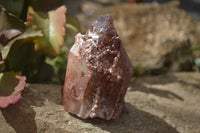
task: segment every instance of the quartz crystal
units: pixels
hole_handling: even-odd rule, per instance
[[[66,111],[76,115],[81,118],[92,118],[96,117],[108,120],[118,118],[120,114],[123,110],[125,106],[124,99],[125,94],[129,85],[129,83],[133,73],[133,68],[119,37],[113,25],[113,21],[110,15],[100,16],[96,21],[94,21],[90,28],[85,35],[78,33],[75,38],[76,38],[75,43],[70,50],[68,56],[68,60],[66,76],[63,91],[63,100],[62,102]]]

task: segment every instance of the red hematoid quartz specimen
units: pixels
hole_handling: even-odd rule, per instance
[[[68,62],[65,82],[63,92],[63,104],[66,111],[76,115],[84,119],[89,117],[93,118],[96,117],[108,120],[118,118],[120,114],[123,110],[125,106],[124,99],[125,94],[129,85],[129,83],[133,73],[133,68],[119,37],[113,25],[113,21],[110,15],[106,15],[98,18],[92,25],[85,35],[77,34],[75,43],[70,50],[68,57]]]

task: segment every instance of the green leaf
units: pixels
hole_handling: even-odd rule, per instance
[[[18,81],[17,79],[16,81],[15,74],[14,72],[9,72],[7,73],[0,73],[0,96],[6,96],[10,95],[13,91],[14,87],[17,85]]]
[[[5,65],[3,60],[2,59],[1,49],[4,47],[0,44],[0,72],[1,72],[5,69]]]
[[[69,50],[70,48],[74,43],[76,34],[80,32],[82,32],[81,29],[80,23],[78,19],[74,17],[70,16],[67,16],[67,24],[65,25],[66,27],[66,32],[65,43],[64,43],[68,48],[67,52]]]
[[[0,43],[0,67],[2,63],[2,53],[1,52],[3,47]]]
[[[4,46],[12,39],[21,34],[25,31],[25,26],[23,22],[24,21],[22,21],[12,14],[8,13],[6,9],[5,8],[1,8],[0,19],[0,44],[4,45]]]
[[[4,61],[0,61],[0,73],[4,71],[6,68],[6,63]]]
[[[81,32],[81,26],[79,21],[78,18],[77,18],[73,16],[67,16],[67,21],[66,28],[68,28],[72,30],[74,30],[72,31],[79,33],[77,32]]]
[[[56,57],[52,59],[48,57],[45,60],[46,63],[52,66],[54,73],[55,76],[52,77],[52,79],[54,82],[58,82],[63,83],[65,78],[66,69],[67,63],[67,56],[66,51],[68,51],[68,47],[64,46],[62,49],[61,55],[57,56]]]
[[[33,42],[27,42],[22,45],[21,45],[13,51],[11,55],[6,59],[7,63],[6,61],[7,69],[4,71],[12,70],[16,71],[20,71],[24,70],[25,66],[31,62],[36,54],[36,52],[34,50],[34,46]]]
[[[0,0],[0,5],[3,5],[7,10],[13,14],[14,14],[19,17],[20,17],[23,7],[24,0]]]
[[[3,47],[1,51],[2,53],[2,58],[4,59],[8,58],[9,54],[10,56],[14,50],[18,47],[26,42],[42,36],[43,36],[40,30],[39,32],[35,27],[32,27],[28,26],[28,27],[24,33],[13,39],[5,46]]]
[[[60,54],[62,45],[63,45],[65,33],[66,14],[66,12],[67,10],[65,6],[62,6],[54,10],[47,13],[40,12],[36,12],[32,9],[34,8],[29,7],[28,12],[29,15],[27,19],[29,20],[32,26],[35,26],[42,31],[43,35],[43,37],[40,37],[34,40],[35,46],[36,51],[41,51],[45,53],[45,55],[49,56],[50,57],[54,57]]]
[[[24,89],[26,82],[26,77],[24,76],[20,76],[19,74],[12,72],[9,72],[5,73],[0,73],[0,107],[3,108],[7,107],[10,104],[15,103],[21,99],[22,97],[21,98],[21,93]]]

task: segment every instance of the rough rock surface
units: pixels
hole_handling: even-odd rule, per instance
[[[179,132],[184,133],[199,133],[200,129],[199,125],[200,121],[200,73],[176,73],[174,74],[168,74],[159,76],[138,78],[131,85],[125,98],[127,107],[129,113],[125,113],[118,119],[109,121],[97,119],[82,120],[64,111],[64,108],[61,104],[61,86],[56,85],[34,84],[28,86],[23,93],[23,98],[20,102],[5,109],[0,109],[0,133],[78,133],[110,133],[108,132],[135,133],[175,133]]]
[[[88,27],[90,22],[89,20],[94,20],[99,14],[103,14],[110,13],[114,20],[114,24],[121,38],[125,48],[131,60],[134,64],[136,71],[140,74],[148,72],[151,73],[157,73],[164,72],[169,70],[174,71],[178,71],[191,70],[194,62],[193,54],[196,57],[200,56],[199,51],[193,51],[193,53],[190,52],[188,48],[199,46],[200,42],[199,36],[200,34],[200,24],[192,19],[188,14],[179,8],[179,4],[176,2],[172,2],[164,4],[124,4],[102,8],[84,19],[83,18],[81,23]]]
[[[133,68],[119,37],[113,25],[112,19],[110,15],[101,16],[91,24],[91,28],[87,31],[85,35],[77,34],[75,43],[70,50],[68,56],[68,61],[64,87],[63,92],[63,104],[66,111],[75,114],[79,117],[84,118],[92,118],[96,117],[108,120],[118,118],[125,106],[124,101],[124,97],[133,73]]]

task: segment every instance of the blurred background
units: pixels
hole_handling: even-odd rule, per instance
[[[16,15],[26,22],[27,8],[30,5],[39,11],[48,11],[64,4],[67,6],[67,19],[65,43],[61,55],[54,58],[45,57],[40,55],[36,57],[34,56],[24,60],[30,60],[30,58],[34,58],[34,62],[27,61],[22,69],[23,74],[27,75],[28,82],[43,82],[64,83],[65,72],[67,63],[67,53],[74,42],[74,37],[78,32],[85,33],[93,21],[100,16],[108,13],[112,15],[114,22],[116,28],[135,70],[134,77],[146,75],[157,75],[169,72],[186,71],[194,71],[198,72],[200,67],[200,0],[48,0],[4,0],[0,0],[0,4],[4,6],[8,11]]]

